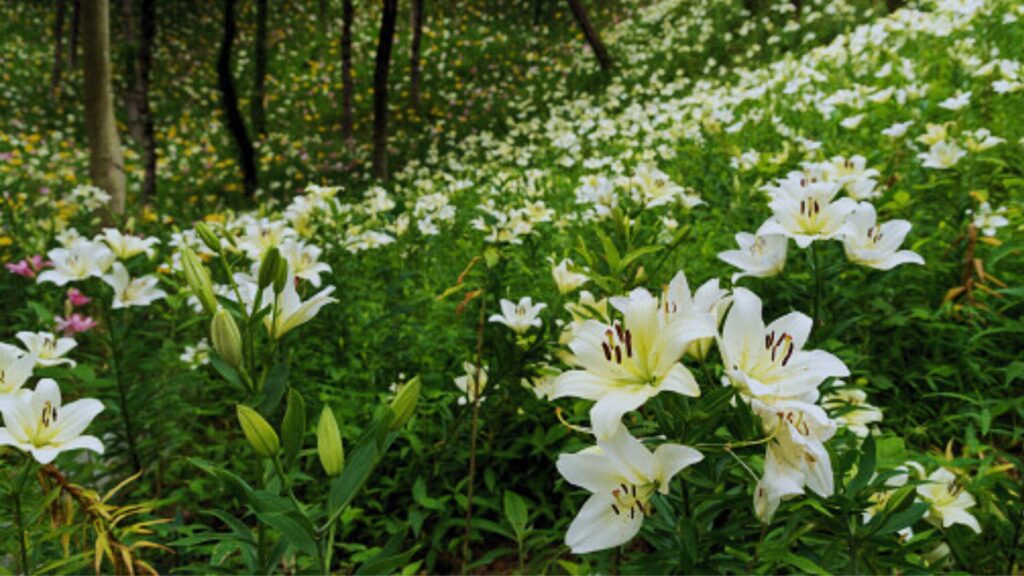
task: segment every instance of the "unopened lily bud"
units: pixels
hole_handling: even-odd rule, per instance
[[[276,277],[274,278],[273,287],[275,294],[279,294],[283,292],[286,283],[289,279],[289,267],[286,260],[281,260],[278,268]]]
[[[277,454],[280,444],[278,436],[273,428],[258,412],[247,406],[239,404],[236,408],[238,418],[244,434],[255,452],[261,457],[270,458]]]
[[[214,349],[226,363],[236,369],[243,361],[242,342],[240,331],[234,319],[228,311],[222,308],[215,313],[211,322],[210,333]]]
[[[341,434],[336,418],[329,406],[325,406],[321,414],[317,428],[317,449],[319,458],[323,468],[328,476],[335,476],[340,475],[344,467],[344,452]]]
[[[218,307],[215,295],[213,291],[209,273],[196,254],[190,248],[183,248],[181,261],[185,278],[192,292],[199,300],[206,311],[211,314],[215,313]]]
[[[258,288],[262,291],[273,283],[278,274],[278,270],[281,263],[280,253],[277,247],[271,247],[264,255],[259,267],[258,282]]]
[[[219,239],[212,229],[204,222],[197,222],[194,227],[197,234],[207,247],[214,252],[220,252],[221,248],[221,244]]]
[[[393,418],[389,427],[390,431],[396,431],[406,424],[412,416],[415,410],[421,390],[421,382],[418,375],[400,388],[397,393],[391,404],[391,410],[393,414]]]

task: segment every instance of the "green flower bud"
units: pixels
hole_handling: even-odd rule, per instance
[[[332,476],[340,475],[344,467],[344,452],[341,434],[335,417],[329,406],[324,406],[317,428],[317,450],[320,461],[327,475]]]
[[[285,287],[285,283],[289,280],[289,267],[286,260],[282,260],[277,272],[277,274],[274,280],[273,287],[275,294],[279,294],[282,293]]]
[[[211,322],[210,333],[213,347],[223,360],[232,367],[237,368],[243,361],[242,340],[239,329],[234,319],[228,311],[222,308],[215,313]]]
[[[271,425],[256,411],[247,406],[239,404],[236,408],[237,415],[244,434],[255,452],[261,457],[270,458],[276,456],[280,445],[278,436]]]
[[[221,244],[219,239],[212,229],[204,222],[197,222],[194,227],[197,234],[207,247],[211,250],[219,253],[221,249]]]
[[[394,398],[391,404],[391,410],[393,414],[393,418],[389,428],[390,431],[396,431],[407,423],[414,413],[420,393],[421,387],[421,382],[418,375],[400,388]]]
[[[294,388],[289,390],[287,398],[287,404],[281,427],[282,433],[282,440],[286,463],[292,462],[301,449],[306,430],[306,418],[304,397]]]
[[[219,308],[213,291],[209,273],[196,254],[190,248],[184,248],[182,252],[182,265],[186,281],[194,295],[198,298],[205,310],[212,315]]]
[[[278,270],[281,265],[280,253],[277,247],[271,247],[264,255],[259,267],[258,282],[258,287],[261,292],[273,283],[278,274]]]

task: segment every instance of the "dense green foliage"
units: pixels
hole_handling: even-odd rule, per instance
[[[219,112],[214,68],[220,13],[183,2],[161,4],[153,94],[159,156],[159,196],[146,205],[131,202],[143,180],[134,141],[126,140],[131,212],[114,223],[127,233],[160,239],[154,250],[120,258],[131,275],[156,278],[167,296],[145,306],[115,307],[124,292],[97,274],[73,284],[93,301],[77,309],[99,323],[75,336],[74,365],[36,366],[34,377],[57,379],[67,399],[99,398],[106,408],[88,428],[107,447],[102,456],[76,451],[30,477],[33,461],[13,447],[0,447],[2,490],[25,495],[0,505],[0,566],[15,572],[23,517],[33,572],[122,571],[124,560],[98,550],[105,523],[87,505],[143,469],[106,503],[130,519],[108,530],[117,543],[158,543],[131,552],[160,572],[565,573],[933,572],[1020,573],[1024,543],[1021,446],[1024,433],[1024,219],[1024,71],[1024,10],[1012,0],[921,2],[894,12],[868,2],[767,3],[724,0],[595,3],[592,14],[617,63],[610,79],[599,71],[563,4],[544,3],[543,25],[533,25],[532,3],[428,2],[423,45],[424,85],[420,111],[407,107],[409,23],[401,17],[391,78],[394,174],[384,183],[369,177],[370,84],[379,10],[356,1],[356,144],[340,139],[339,4],[323,19],[314,2],[272,4],[267,138],[259,143],[262,190],[257,206],[243,198],[233,148]],[[681,270],[695,288],[712,279],[759,294],[766,322],[797,310],[814,318],[807,348],[830,352],[849,368],[849,377],[813,383],[825,396],[855,389],[870,401],[823,402],[839,431],[826,442],[835,494],[788,497],[768,522],[753,504],[775,433],[731,372],[722,337],[703,358],[682,361],[701,388],[699,397],[663,392],[622,419],[635,437],[698,448],[704,458],[681,471],[666,494],[651,495],[640,535],[617,549],[575,555],[564,541],[586,493],[560,475],[560,456],[593,446],[591,401],[548,395],[558,375],[576,366],[567,353],[582,317],[607,315],[599,301],[645,287],[657,297]],[[88,154],[79,102],[81,71],[67,70],[58,96],[51,93],[50,8],[41,2],[5,4],[0,25],[0,189],[4,196],[0,260],[16,262],[100,233],[107,216],[86,187]],[[913,223],[903,245],[925,261],[884,270],[858,265],[838,241],[820,239],[804,250],[792,243],[780,274],[738,279],[719,255],[777,213],[765,188],[835,157],[860,157],[877,173],[866,196],[882,220]],[[19,345],[15,333],[48,331],[76,309],[64,286],[4,272],[2,341]],[[952,496],[969,493],[980,534],[962,522],[944,524],[940,505],[923,495],[942,469],[953,475]],[[238,294],[257,285],[280,294],[285,283],[305,302],[323,298],[309,320],[279,338],[263,328],[288,306],[266,293]],[[546,304],[538,326],[519,333],[488,318],[525,296]],[[249,92],[254,7],[242,2],[236,68],[243,97]],[[582,293],[560,287],[551,269],[567,257],[588,277],[589,306],[576,306]],[[186,279],[191,249],[211,274],[217,297],[205,310],[195,276]],[[344,446],[344,471],[337,471],[322,447],[335,437],[323,408],[336,418]],[[678,186],[667,202],[651,201],[639,173],[652,168],[659,183]],[[422,383],[411,418],[395,398],[409,381]],[[300,275],[295,242],[328,268]],[[215,307],[238,325],[240,337],[209,325]],[[950,143],[964,154],[940,169],[936,143]],[[855,415],[874,407],[885,417],[857,433]],[[609,205],[595,199],[600,177],[617,193]],[[483,364],[487,385],[474,399],[471,375]],[[296,278],[269,270],[278,250]]]

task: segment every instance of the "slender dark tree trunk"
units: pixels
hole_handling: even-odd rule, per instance
[[[352,71],[352,27],[354,16],[354,9],[352,0],[343,0],[343,18],[341,40],[342,72],[342,137],[350,146],[354,140],[353,129],[353,115],[352,106],[354,87]]]
[[[412,33],[410,47],[410,104],[414,111],[418,111],[420,106],[421,54],[420,48],[424,15],[424,0],[412,0],[410,7],[410,21]]]
[[[124,78],[124,90],[128,131],[134,141],[139,144],[142,139],[137,87],[138,65],[138,38],[136,32],[135,0],[121,0],[121,40],[122,58],[125,63]]]
[[[141,12],[138,60],[137,88],[139,120],[141,127],[141,145],[143,149],[142,157],[145,173],[141,201],[156,197],[157,156],[155,134],[155,124],[150,102],[149,91],[153,57],[153,46],[156,34],[156,0],[141,0]]]
[[[267,30],[268,8],[267,0],[256,0],[256,16],[257,20],[254,56],[254,71],[253,90],[250,105],[251,121],[254,135],[257,139],[266,135],[265,104],[265,83],[267,72]]]
[[[223,36],[217,64],[218,82],[228,128],[237,146],[239,161],[243,176],[244,188],[247,197],[254,197],[258,184],[257,168],[253,145],[247,132],[243,117],[239,109],[237,95],[231,70],[231,53],[236,30],[235,17],[235,0],[224,0]]]
[[[534,25],[540,25],[542,16],[542,11],[544,0],[533,0],[533,21]]]
[[[115,118],[111,74],[109,10],[109,0],[83,0],[81,17],[83,30],[84,74],[83,91],[85,106],[86,131],[90,150],[90,178],[93,184],[109,193],[111,197],[110,211],[121,215],[125,209],[125,177],[122,151]]]
[[[383,0],[383,9],[377,49],[374,77],[374,119],[373,142],[373,173],[377,178],[386,179],[388,174],[387,159],[387,126],[388,104],[388,78],[397,17],[397,0]]]
[[[597,31],[590,20],[585,8],[580,0],[568,0],[571,9],[602,69],[607,73],[611,70],[613,63]]]
[[[70,28],[69,51],[69,62],[68,60],[69,69],[74,69],[77,65],[78,42],[81,16],[81,4],[82,0],[71,0],[73,9]]]
[[[126,67],[125,82],[125,99],[129,131],[133,140],[142,148],[142,157],[145,173],[140,201],[144,202],[148,199],[154,197],[156,192],[156,167],[157,161],[154,131],[154,124],[149,99],[149,91],[153,43],[156,32],[155,7],[156,0],[122,0],[123,32]],[[136,14],[135,7],[140,8],[140,14]]]
[[[60,87],[61,75],[63,67],[63,34],[67,0],[57,0],[56,5],[56,10],[53,29],[54,43],[54,60],[51,72],[51,92],[56,99],[60,94]]]

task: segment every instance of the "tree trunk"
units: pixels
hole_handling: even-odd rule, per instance
[[[377,49],[374,76],[374,119],[373,142],[373,174],[380,179],[386,179],[388,174],[387,163],[387,147],[388,79],[397,15],[397,0],[383,0],[383,9]]]
[[[81,2],[84,0],[71,0],[73,8],[72,13],[72,18],[70,28],[69,53],[69,58],[68,65],[71,70],[75,69],[77,65],[78,39],[79,35],[81,16]]]
[[[611,70],[613,63],[597,31],[592,24],[586,11],[580,0],[568,0],[571,9],[600,65],[605,72],[609,72]]]
[[[235,0],[224,0],[223,36],[217,64],[218,82],[228,128],[237,146],[239,161],[243,176],[244,189],[247,197],[254,197],[258,184],[257,169],[253,146],[246,129],[243,117],[239,109],[237,95],[231,70],[231,53],[236,29],[235,20]]]
[[[125,103],[128,132],[133,140],[137,143],[141,143],[141,127],[137,88],[138,61],[138,49],[134,6],[135,0],[121,0],[121,40],[122,58],[125,63],[123,92]]]
[[[140,203],[156,195],[156,168],[157,160],[155,144],[154,125],[149,100],[150,73],[152,64],[152,46],[156,31],[155,6],[156,0],[122,0],[123,28],[126,67],[125,80],[125,100],[129,131],[134,142],[141,147],[143,164],[145,172]],[[135,15],[136,2],[141,10],[141,14]]]
[[[350,146],[353,141],[353,118],[352,105],[354,89],[352,71],[352,27],[354,16],[354,9],[352,0],[343,0],[343,23],[341,39],[342,71],[342,137]]]
[[[51,72],[51,92],[56,100],[60,94],[60,87],[61,75],[63,67],[63,34],[66,6],[66,0],[57,0],[56,5],[56,11],[53,29],[54,43],[54,60]]]
[[[256,14],[257,22],[255,39],[254,62],[254,71],[253,90],[250,105],[251,121],[255,138],[266,136],[265,106],[265,83],[267,72],[267,27],[268,9],[267,0],[256,0]]]
[[[115,119],[111,80],[109,16],[109,0],[82,0],[81,16],[83,32],[84,70],[84,96],[86,128],[90,151],[90,177],[93,184],[103,189],[111,195],[110,209],[117,214],[123,214],[125,207],[125,179],[123,157]]]
[[[139,118],[141,126],[141,145],[143,149],[142,157],[145,173],[141,201],[156,197],[157,157],[154,120],[150,105],[149,92],[153,55],[153,45],[156,34],[156,0],[141,0],[141,21],[138,54],[137,89]]]
[[[420,106],[420,85],[421,75],[420,48],[424,16],[423,12],[424,6],[424,0],[412,0],[410,8],[410,21],[412,33],[410,48],[410,105],[414,111],[418,111]]]
[[[535,26],[540,24],[542,16],[543,0],[533,0],[533,23]]]

